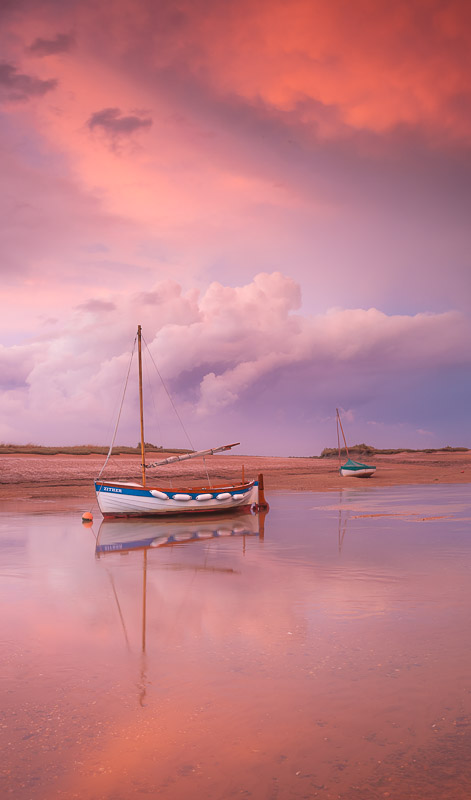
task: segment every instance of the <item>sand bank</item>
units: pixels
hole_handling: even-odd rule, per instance
[[[471,451],[466,452],[406,453],[378,456],[367,462],[376,464],[377,472],[374,477],[366,480],[339,477],[337,459],[298,458],[231,455],[217,455],[205,459],[211,480],[215,483],[239,480],[244,467],[245,478],[256,478],[260,472],[264,475],[266,493],[269,497],[270,491],[328,491],[363,483],[376,486],[387,486],[415,484],[471,483]],[[94,502],[93,479],[97,476],[104,462],[102,455],[74,456],[61,454],[52,456],[21,454],[1,454],[0,459],[0,496],[4,510],[14,510],[19,502],[23,508],[38,501],[69,501]],[[177,487],[189,482],[201,483],[204,476],[203,462],[199,459],[167,467],[159,472],[155,482]],[[136,456],[123,455],[112,457],[104,474],[108,479],[139,480],[140,471],[139,460]]]

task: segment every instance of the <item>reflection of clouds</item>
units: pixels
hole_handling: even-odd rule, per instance
[[[314,505],[313,510],[345,513],[344,519],[353,518],[357,514],[363,514],[373,516],[390,516],[398,519],[405,518],[408,523],[410,518],[427,516],[431,517],[441,514],[454,517],[470,510],[470,503],[463,499],[463,493],[454,487],[445,484],[438,487],[425,486],[405,487],[390,487],[383,489],[374,487],[364,490],[360,487],[340,491],[336,501],[325,505]]]
[[[436,602],[436,583],[443,566],[444,552],[432,546],[425,547],[420,533],[411,533],[410,521],[404,518],[384,521],[375,519],[353,519],[359,508],[371,502],[372,492],[349,492],[342,493],[342,500],[323,507],[313,531],[311,511],[308,526],[302,522],[288,544],[272,511],[265,521],[267,534],[264,543],[254,536],[204,540],[166,548],[149,548],[146,562],[148,653],[156,652],[160,646],[183,645],[190,639],[197,650],[231,643],[254,656],[258,650],[283,654],[289,633],[306,640],[316,631],[323,630],[330,620],[355,619],[394,614],[412,591],[421,608]],[[59,642],[69,649],[93,647],[102,652],[108,647],[119,653],[123,644],[121,625],[109,579],[111,574],[132,647],[138,647],[142,625],[143,551],[108,553],[96,561],[91,557],[95,546],[91,532],[80,527],[78,536],[75,519],[42,515],[28,519],[27,548],[12,554],[18,572],[26,575],[21,597],[12,607],[8,625],[56,648]],[[380,491],[383,507],[388,496],[403,505],[412,498],[420,504],[428,492],[421,487],[414,491]],[[444,487],[432,487],[443,491],[433,510],[457,507],[458,491]],[[339,508],[349,512],[340,557],[337,542]],[[435,528],[427,527],[427,537],[445,523],[449,527],[454,521],[434,522]],[[448,559],[453,557],[454,542],[450,540]],[[469,503],[461,501],[461,513],[469,508]],[[144,523],[144,531],[154,527]]]
[[[467,682],[469,610],[469,549],[464,530],[452,523],[421,536],[406,522],[382,530],[372,521],[349,523],[340,559],[337,548],[337,513],[311,512],[312,495],[295,495],[267,515],[265,541],[229,539],[147,550],[146,657],[141,652],[144,552],[94,558],[94,536],[72,515],[11,515],[1,523],[28,537],[27,553],[6,556],[16,575],[8,590],[8,614],[4,614],[7,677],[16,694],[5,693],[9,740],[21,746],[8,748],[14,775],[29,776],[40,762],[44,786],[53,773],[55,790],[67,796],[129,794],[143,787],[176,797],[190,792],[196,796],[219,798],[240,789],[235,777],[254,794],[280,774],[284,786],[305,788],[296,772],[308,775],[316,762],[316,779],[343,791],[344,772],[337,769],[339,752],[345,755],[346,789],[358,780],[360,758],[369,780],[371,764],[394,756],[402,770],[404,746],[422,748],[436,733],[430,729],[436,718],[450,726],[462,712]],[[128,637],[128,648],[109,577],[114,581]],[[452,502],[466,491],[437,487]],[[44,751],[48,752],[55,772],[44,770]],[[212,567],[230,567],[234,572],[214,571]],[[414,489],[419,502],[425,489]],[[402,504],[409,494],[401,488]]]
[[[304,640],[333,620],[359,619],[395,613],[413,586],[422,606],[435,602],[437,577],[443,565],[434,548],[425,548],[421,540],[411,534],[410,521],[405,518],[384,521],[375,519],[353,519],[359,508],[383,508],[387,498],[395,498],[399,506],[411,501],[411,493],[404,490],[381,492],[376,506],[372,505],[372,492],[343,492],[341,501],[319,507],[322,522],[315,524],[319,534],[303,532],[303,524],[289,547],[276,531],[277,519],[270,514],[265,521],[267,533],[264,543],[256,537],[234,537],[189,543],[169,548],[151,548],[146,553],[148,650],[150,654],[160,646],[182,645],[190,638],[198,650],[210,644],[238,642],[237,647],[254,654],[258,649],[282,654],[290,631]],[[59,517],[32,517],[27,531],[28,545],[16,567],[28,577],[20,603],[12,611],[9,624],[55,646],[59,642],[74,649],[79,646],[121,651],[122,629],[108,577],[112,579],[133,648],[139,645],[142,619],[143,551],[108,553],[94,563],[90,557],[95,545],[90,532],[81,528],[77,537],[75,523]],[[440,487],[442,500],[429,508],[435,513],[448,508],[446,496],[457,510],[456,490]],[[338,553],[338,508],[346,513],[347,521],[340,557]],[[423,487],[412,493],[417,503],[423,503]],[[460,513],[470,506],[461,500]],[[274,524],[276,537],[269,534]],[[143,531],[154,527],[144,523]]]

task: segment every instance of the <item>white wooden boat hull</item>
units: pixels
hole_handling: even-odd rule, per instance
[[[258,500],[258,482],[254,481],[241,485],[199,489],[174,489],[151,486],[145,488],[138,484],[100,481],[95,481],[95,488],[98,505],[103,516],[152,516],[188,514],[228,511],[253,506]]]
[[[365,478],[370,477],[375,474],[376,468],[374,467],[369,467],[362,469],[350,469],[341,467],[339,471],[342,477],[350,477]]]

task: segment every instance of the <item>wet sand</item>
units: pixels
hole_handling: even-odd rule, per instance
[[[338,460],[334,458],[273,457],[234,455],[217,455],[204,459],[211,481],[217,484],[240,480],[243,468],[246,479],[255,478],[262,472],[267,496],[272,491],[328,491],[358,485],[379,487],[401,485],[471,483],[471,451],[463,452],[407,453],[377,456],[365,461],[377,466],[377,473],[371,479],[342,478],[338,472]],[[94,500],[93,483],[104,463],[103,455],[58,455],[0,454],[0,497],[5,508],[12,508],[18,500],[35,505],[33,501],[61,501],[62,508],[66,499]],[[156,484],[178,487],[190,483],[204,483],[204,467],[200,458],[167,467],[148,475],[155,475]],[[104,474],[107,479],[128,480],[140,480],[139,457],[120,454],[111,459]]]

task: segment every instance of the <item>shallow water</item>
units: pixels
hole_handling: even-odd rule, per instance
[[[182,523],[115,521],[84,528],[77,513],[4,514],[0,517],[2,694],[0,740],[2,755],[0,792],[18,799],[67,798],[123,800],[138,794],[167,799],[201,797],[307,798],[459,800],[471,797],[471,673],[469,668],[471,593],[471,500],[468,486],[428,486],[379,489],[361,484],[346,492],[273,494],[267,518],[247,516]]]

